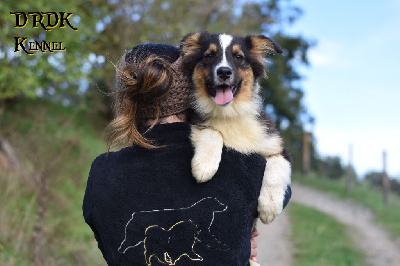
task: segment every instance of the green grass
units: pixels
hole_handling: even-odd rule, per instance
[[[337,181],[324,178],[318,178],[312,175],[307,178],[302,178],[296,174],[293,179],[293,180],[302,184],[322,190],[326,191],[341,198],[349,198],[369,209],[375,214],[376,220],[385,229],[396,237],[400,238],[400,199],[396,194],[391,194],[389,198],[389,206],[385,207],[383,204],[383,194],[377,189],[364,182],[359,182],[355,184],[351,193],[347,196],[346,189],[345,179]]]
[[[294,265],[299,266],[309,266],[318,265],[331,266],[339,266],[364,265],[365,258],[362,252],[358,250],[346,233],[346,226],[338,222],[333,218],[312,208],[292,202],[287,206],[292,227],[292,239],[294,247]]]
[[[105,152],[105,145],[102,132],[105,125],[105,121],[80,108],[65,107],[47,102],[35,101],[23,101],[6,110],[0,122],[1,131],[15,149],[23,167],[23,173],[6,173],[0,170],[0,261],[6,265],[32,265],[33,248],[30,244],[34,226],[37,220],[37,201],[38,185],[37,180],[47,166],[59,155],[54,167],[48,174],[46,208],[46,215],[44,219],[43,257],[45,265],[104,265],[105,263],[94,239],[93,234],[84,221],[81,208],[87,177],[92,160],[99,154]]]

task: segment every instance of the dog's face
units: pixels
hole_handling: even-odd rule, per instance
[[[265,75],[265,57],[267,53],[282,53],[281,48],[271,40],[262,35],[251,35],[244,37],[235,36],[223,34],[211,34],[207,32],[199,32],[186,35],[181,43],[181,52],[183,56],[184,67],[190,75],[195,86],[195,107],[201,115],[205,117],[214,116],[224,116],[235,117],[240,113],[248,111],[253,112],[257,112],[259,107],[257,78],[261,77]],[[253,106],[251,109],[249,105]]]

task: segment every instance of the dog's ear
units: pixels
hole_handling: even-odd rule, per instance
[[[282,48],[276,43],[272,40],[263,35],[250,35],[246,36],[245,41],[251,53],[257,56],[265,57],[265,55],[273,54],[278,53],[282,53]]]
[[[210,34],[206,31],[204,31],[200,32],[190,33],[183,37],[183,38],[180,43],[180,46],[181,56],[185,56],[193,54],[197,52],[201,49],[202,43],[210,38]]]
[[[251,55],[254,60],[252,64],[253,71],[255,78],[265,77],[266,73],[265,65],[266,61],[266,56],[270,54],[281,53],[283,52],[280,46],[270,39],[263,35],[249,35],[245,37],[245,44]]]
[[[200,32],[196,32],[194,33],[190,33],[183,37],[183,38],[180,43],[180,48],[181,54],[182,56],[186,56],[194,53],[198,51],[201,47],[199,42],[201,33]]]

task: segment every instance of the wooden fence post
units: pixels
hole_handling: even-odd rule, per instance
[[[309,175],[310,165],[310,139],[309,141],[310,133],[305,131],[304,130],[303,137],[303,165],[302,170],[303,178],[307,177]]]

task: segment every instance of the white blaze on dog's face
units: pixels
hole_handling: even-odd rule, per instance
[[[228,88],[224,89],[222,85],[231,83],[234,78],[234,75],[232,67],[229,63],[227,59],[227,52],[229,51],[228,47],[229,47],[232,41],[233,37],[230,35],[223,34],[219,36],[220,48],[222,51],[222,60],[214,67],[213,72],[214,80],[214,84],[216,88],[216,95],[214,98],[215,103],[219,105],[223,105],[231,103],[233,99],[233,90]]]
[[[273,41],[262,35],[251,35],[244,37],[235,36],[223,34],[211,34],[207,32],[188,34],[181,42],[181,49],[184,61],[184,67],[191,75],[195,88],[195,97],[194,106],[200,114],[206,117],[212,116],[223,117],[236,117],[241,114],[248,113],[257,113],[260,106],[258,95],[258,88],[257,79],[265,74],[264,64],[266,52],[281,52],[280,47],[276,45]]]

